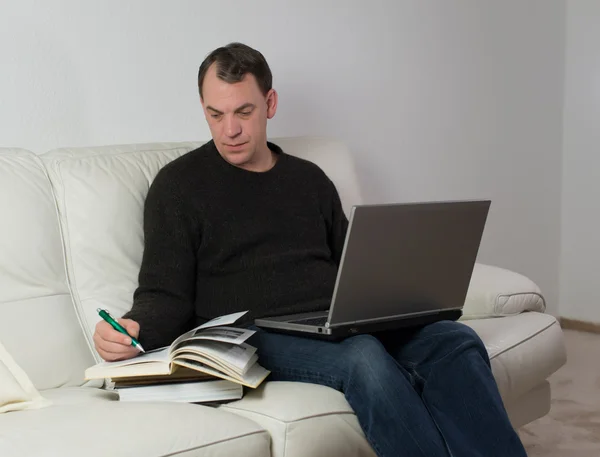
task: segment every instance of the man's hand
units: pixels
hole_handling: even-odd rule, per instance
[[[131,338],[113,329],[112,326],[103,320],[97,323],[93,337],[96,349],[100,356],[106,361],[113,361],[129,359],[137,355],[139,351],[137,348],[131,345]],[[140,326],[136,321],[129,319],[116,319],[127,331],[130,335],[137,339],[139,334]]]

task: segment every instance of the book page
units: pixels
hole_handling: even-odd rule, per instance
[[[127,360],[112,362],[102,362],[85,370],[85,380],[128,376],[154,374],[166,374],[171,372],[169,352],[167,348],[161,348],[156,350],[146,352],[135,357]]]
[[[244,311],[242,312],[234,313],[227,315],[222,316],[215,318],[196,328],[195,330],[213,327],[218,326],[233,324],[235,322],[245,314],[249,311]]]
[[[111,369],[124,366],[140,364],[140,363],[157,362],[169,362],[169,357],[168,348],[161,348],[145,352],[126,360],[111,362],[102,362],[94,366],[99,369]]]
[[[214,357],[193,353],[188,352],[184,352],[176,356],[173,362],[175,364],[181,361],[192,362],[197,362],[205,366],[236,379],[241,379],[241,373],[237,373],[236,370],[229,366],[224,364],[218,360],[214,359]]]
[[[241,380],[233,378],[223,373],[213,369],[199,362],[188,360],[178,360],[173,363],[203,372],[208,373],[221,378],[233,381],[251,388],[257,388],[262,382],[270,373],[270,372],[258,364],[254,364],[250,370],[245,374]]]
[[[134,386],[151,385],[165,383],[188,382],[210,379],[213,377],[209,375],[187,368],[176,365],[173,365],[173,369],[171,374],[152,375],[136,376],[124,378],[118,378],[114,380],[114,388],[117,388],[125,386]]]
[[[188,352],[205,356],[217,361],[222,365],[230,368],[239,373],[244,373],[249,366],[256,352],[256,348],[245,343],[238,345],[233,345],[216,341],[210,341],[188,341],[184,342],[172,352],[172,358],[176,358],[180,354],[184,354]]]

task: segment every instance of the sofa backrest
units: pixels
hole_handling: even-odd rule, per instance
[[[94,328],[99,319],[96,309],[103,306],[118,317],[130,309],[143,251],[143,205],[150,184],[160,169],[170,161],[203,144],[188,142],[63,149],[51,151],[41,156],[45,164],[55,192],[64,243],[68,274],[74,301],[90,345]],[[334,182],[340,194],[344,208],[348,212],[353,204],[360,203],[361,199],[353,163],[346,147],[341,142],[320,138],[272,138],[287,153],[305,158],[318,164]]]
[[[38,389],[82,384],[84,369],[93,362],[92,355],[82,333],[73,305],[67,281],[59,224],[51,186],[42,163],[37,156],[27,150],[11,149],[0,149],[0,340],[19,365],[24,369]]]

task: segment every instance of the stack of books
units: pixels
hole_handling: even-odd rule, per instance
[[[244,342],[256,332],[252,330],[227,326],[236,322],[246,311],[216,318],[180,336],[169,346],[144,353],[128,360],[113,362],[102,362],[85,370],[85,380],[108,379],[110,388],[118,392],[120,401],[173,401],[199,403],[228,401],[243,398],[244,386],[255,389],[266,379],[270,372],[258,364],[256,348]]]

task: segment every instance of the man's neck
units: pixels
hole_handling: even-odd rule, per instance
[[[257,172],[264,172],[268,171],[273,168],[278,158],[277,154],[270,150],[266,142],[262,148],[258,151],[255,152],[254,157],[256,159],[251,162],[242,165],[239,167],[248,171]]]

